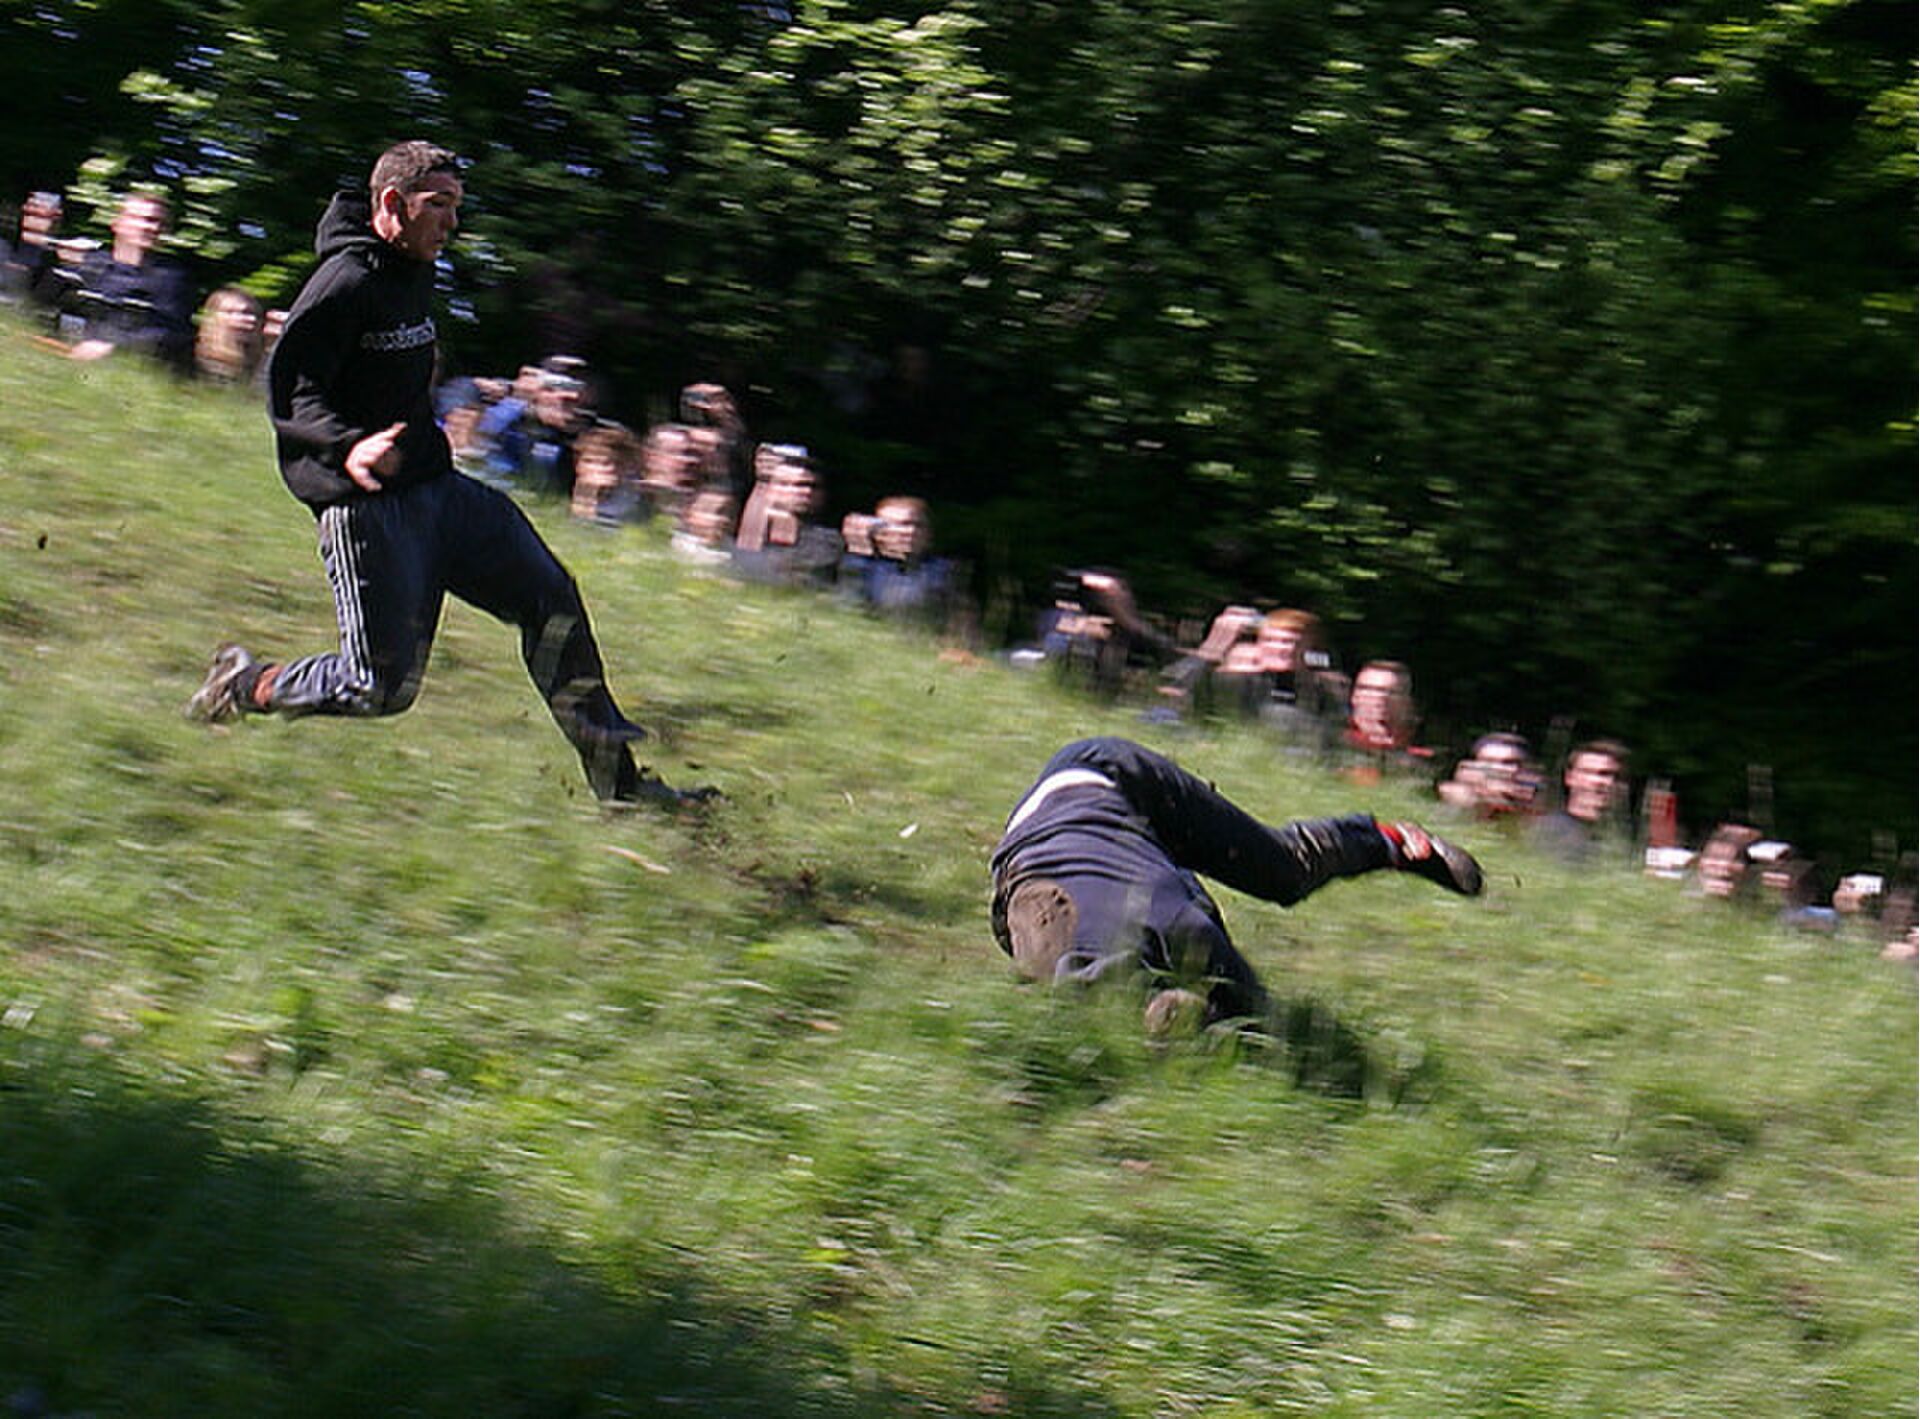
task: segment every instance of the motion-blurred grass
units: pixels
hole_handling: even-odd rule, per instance
[[[586,589],[617,683],[668,778],[722,784],[729,801],[706,825],[600,814],[517,664],[513,635],[463,606],[450,609],[420,705],[396,721],[194,727],[178,713],[219,639],[291,653],[327,645],[332,621],[306,515],[280,491],[258,408],[121,363],[68,367],[2,327],[0,363],[0,1388],[53,1411],[108,1415],[705,1413],[1911,1415],[1915,1396],[1915,1017],[1913,977],[1859,946],[1793,937],[1615,869],[1577,879],[1493,832],[1463,831],[1491,869],[1488,898],[1463,904],[1400,878],[1337,886],[1291,913],[1231,898],[1230,922],[1296,1024],[1291,1047],[1197,1041],[1151,1052],[1125,999],[1062,1000],[1012,984],[985,928],[985,861],[1007,807],[1054,746],[1091,731],[1146,738],[1274,819],[1356,807],[1429,814],[1404,788],[1355,789],[1239,730],[1171,734],[808,598],[737,587],[675,565],[657,528],[607,535],[535,513]]]

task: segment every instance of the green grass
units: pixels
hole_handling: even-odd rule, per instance
[[[384,723],[258,722],[210,732],[178,714],[220,638],[291,653],[326,646],[332,621],[305,514],[281,492],[258,409],[127,366],[66,367],[0,327],[0,1391],[36,1388],[53,1410],[107,1415],[412,1414],[1612,1415],[1912,1415],[1915,1397],[1915,980],[1861,946],[1797,938],[1617,870],[1575,878],[1492,831],[1462,830],[1491,871],[1488,897],[1466,904],[1397,877],[1338,885],[1291,913],[1222,893],[1237,938],[1300,1026],[1291,1048],[1205,1039],[1150,1051],[1124,997],[1061,998],[1013,984],[985,926],[985,863],[1006,809],[1053,747],[1086,732],[1124,732],[1167,749],[1273,819],[1355,808],[1431,816],[1407,788],[1356,789],[1238,729],[1170,734],[809,599],[738,587],[679,568],[656,528],[610,536],[535,514],[583,584],[627,708],[661,732],[652,760],[673,780],[719,782],[730,800],[707,826],[598,813],[518,666],[511,632],[453,606],[417,708]]]

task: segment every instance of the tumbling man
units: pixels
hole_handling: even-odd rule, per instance
[[[1481,871],[1469,853],[1410,824],[1386,824],[1364,814],[1299,821],[1277,829],[1261,823],[1170,760],[1122,738],[1095,738],[1072,743],[1056,753],[1015,808],[991,860],[993,933],[1020,973],[1029,979],[1086,982],[1143,965],[1159,987],[1146,1008],[1149,1027],[1160,1028],[1196,999],[1176,983],[1203,978],[1208,1020],[1261,1014],[1267,1001],[1252,968],[1233,946],[1218,908],[1196,874],[1288,907],[1334,879],[1389,869],[1413,873],[1464,896],[1480,893]]]
[[[430,308],[434,263],[456,230],[464,190],[454,152],[413,140],[387,149],[372,168],[369,193],[338,192],[319,224],[315,248],[321,260],[291,310],[270,366],[270,408],[283,480],[318,518],[320,552],[333,593],[340,634],[339,651],[264,664],[237,645],[222,646],[187,712],[216,722],[251,713],[364,716],[400,713],[414,703],[447,592],[519,627],[525,664],[601,801],[677,805],[706,795],[677,793],[635,762],[627,745],[645,732],[625,718],[612,698],[582,600],[571,577],[510,498],[455,471],[447,439],[434,421],[431,396],[437,334]]]

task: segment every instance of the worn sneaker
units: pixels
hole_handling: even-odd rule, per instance
[[[1414,822],[1400,822],[1380,825],[1389,843],[1395,869],[1421,876],[1451,891],[1466,896],[1479,896],[1483,885],[1482,872],[1476,860],[1464,849],[1426,831]]]
[[[261,667],[250,653],[237,644],[226,644],[217,648],[203,683],[190,699],[184,712],[188,718],[210,723],[230,722],[251,709],[250,696]]]

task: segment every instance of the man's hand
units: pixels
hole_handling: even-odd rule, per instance
[[[374,494],[382,490],[384,480],[399,471],[400,455],[396,443],[406,426],[403,421],[361,439],[349,451],[345,461],[345,471],[350,479],[364,491]]]
[[[96,338],[83,340],[71,347],[68,354],[71,359],[83,362],[91,362],[105,357],[113,353],[115,347],[112,342]]]

